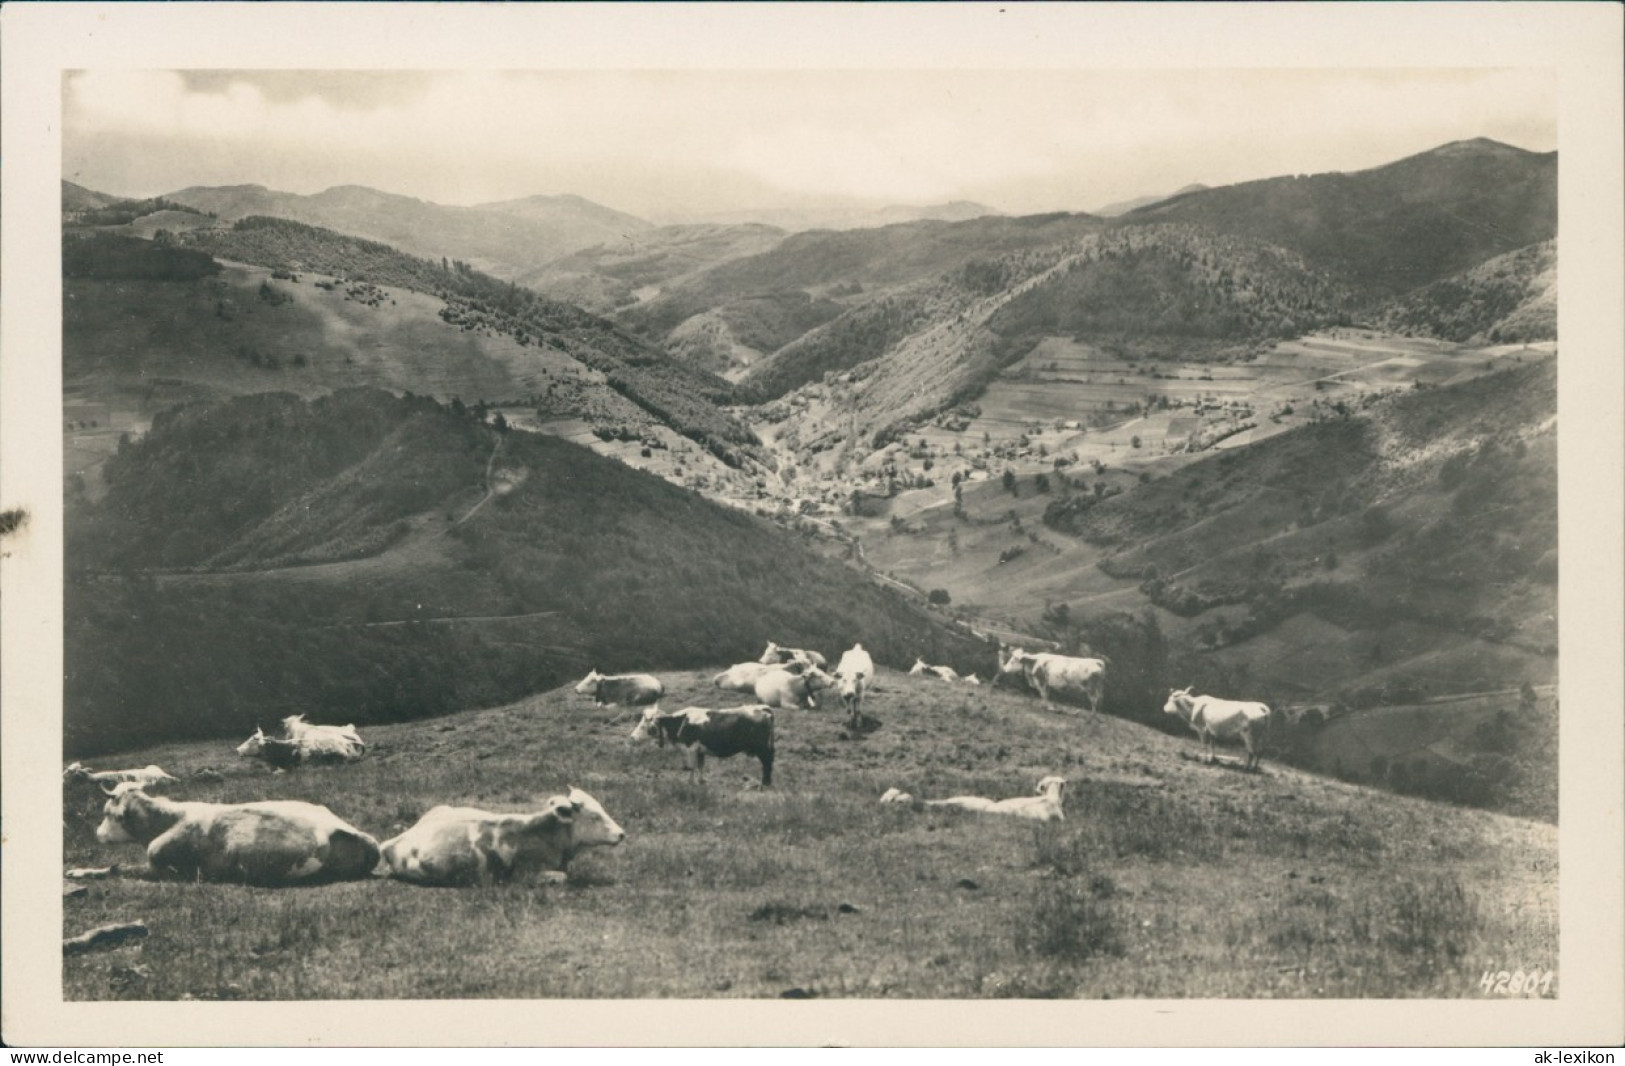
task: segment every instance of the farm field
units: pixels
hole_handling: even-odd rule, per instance
[[[680,997],[1476,997],[1481,972],[1512,956],[1556,968],[1556,827],[1379,792],[1290,770],[1267,756],[1261,775],[1192,761],[1196,740],[1002,691],[918,679],[883,669],[866,706],[871,731],[850,738],[836,709],[780,710],[775,786],[761,789],[755,761],[712,759],[700,781],[683,771],[678,751],[630,743],[631,712],[596,707],[564,686],[508,706],[364,730],[372,750],[361,764],[274,774],[231,755],[232,741],[164,745],[96,761],[98,768],[155,762],[184,779],[207,765],[225,775],[218,783],[183,780],[177,798],[225,801],[294,797],[320,803],[383,840],[441,802],[526,811],[571,784],[593,793],[629,834],[623,845],[579,856],[566,884],[435,890],[382,880],[280,890],[136,880],[140,849],[93,842],[95,816],[69,820],[64,857],[67,866],[120,865],[125,872],[64,903],[66,936],[106,922],[144,920],[152,934],[138,946],[64,960],[66,999]],[[1049,825],[877,803],[891,785],[928,798],[955,794],[1022,795],[1051,772],[1068,777],[1067,820]],[[666,706],[733,704],[700,672],[666,673]]]

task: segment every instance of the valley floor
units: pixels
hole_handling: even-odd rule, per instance
[[[322,803],[382,840],[441,802],[525,811],[572,784],[590,791],[629,833],[624,845],[578,857],[567,884],[431,890],[385,880],[280,890],[111,878],[64,902],[66,936],[113,921],[145,921],[152,934],[138,946],[64,960],[66,999],[136,999],[832,997],[890,998],[1477,997],[1483,972],[1533,965],[1557,970],[1556,827],[1391,795],[1266,764],[1257,776],[1194,761],[1195,740],[989,688],[951,685],[882,670],[866,707],[873,729],[852,738],[835,709],[779,711],[779,758],[772,789],[758,787],[755,762],[713,760],[700,781],[683,771],[678,752],[629,742],[632,714],[593,706],[564,687],[506,707],[363,731],[372,748],[363,763],[275,775],[232,756],[233,739],[170,745],[99,761],[98,766],[159,764],[184,779],[206,765],[225,775],[218,783],[183,780],[177,798],[225,801],[294,797]],[[1067,820],[1049,826],[877,803],[891,785],[921,796],[1026,794],[1051,772],[1068,778]],[[65,865],[142,867],[139,848],[94,843],[94,818],[69,814]],[[731,705],[700,672],[665,675],[668,706]]]

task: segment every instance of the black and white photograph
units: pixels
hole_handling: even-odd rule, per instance
[[[701,1016],[889,1005],[957,1013],[1015,1000],[1053,1027],[1022,1032],[912,1023],[915,1042],[1089,1043],[1081,1022],[1126,1001],[1195,1007],[1389,1005],[1495,1041],[1619,990],[1618,287],[1599,327],[1583,318],[1618,262],[1618,178],[1586,176],[1600,146],[1575,147],[1578,72],[1552,60],[1589,12],[1554,4],[1524,63],[1494,23],[1471,63],[1448,32],[1484,9],[1420,4],[1396,19],[1440,18],[1435,46],[1384,62],[1376,13],[1354,18],[1347,60],[1253,39],[1234,62],[1196,61],[1191,31],[1141,7],[929,5],[574,6],[474,17],[440,57],[422,36],[461,5],[418,5],[415,43],[316,60],[317,41],[274,34],[254,53],[252,17],[218,50],[165,39],[146,51],[68,42],[36,74],[43,195],[24,208],[8,184],[5,235],[41,234],[32,304],[8,299],[7,477],[20,466],[14,415],[31,418],[32,472],[5,487],[7,812],[26,773],[46,857],[28,874],[50,901],[27,935],[53,953],[35,988],[71,1016],[135,1001],[202,1017],[256,1003],[396,1005],[685,1002]],[[1311,1022],[1227,1035],[1186,1020],[1126,1042],[1317,1043]],[[682,47],[700,22],[763,40],[805,24],[792,58]],[[600,1043],[828,1042],[828,1037],[614,1029]],[[1109,59],[1128,18],[1167,20],[1168,52]],[[999,20],[1057,31],[1019,64]],[[333,45],[392,17],[336,5]],[[49,568],[56,593],[32,604],[15,553]],[[852,1042],[887,1043],[905,1032],[828,1022]],[[550,1043],[545,1020],[511,1018],[514,1043]],[[953,27],[962,50],[937,63],[930,32]],[[1618,1002],[1573,1031],[1618,1034]],[[169,16],[135,4],[124,25],[161,30]],[[47,736],[21,772],[21,718]],[[24,630],[50,650],[20,662]],[[1095,17],[1102,40],[1066,50]],[[529,26],[529,50],[496,38]]]

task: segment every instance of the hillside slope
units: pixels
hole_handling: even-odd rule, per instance
[[[275,393],[175,409],[107,463],[105,499],[76,502],[69,518],[67,747],[77,753],[108,750],[146,738],[231,734],[299,707],[362,722],[397,720],[513,699],[597,668],[645,669],[754,658],[768,639],[835,653],[860,638],[881,661],[906,664],[917,654],[986,670],[987,648],[841,565],[816,556],[765,523],[551,437],[493,429],[459,406],[353,389],[311,402]]]
[[[183,778],[181,798],[223,801],[282,798],[316,801],[383,839],[439,803],[528,812],[572,783],[590,791],[629,834],[623,845],[578,856],[566,884],[430,890],[382,879],[278,892],[112,878],[64,905],[65,935],[139,913],[150,927],[139,972],[118,976],[119,952],[65,959],[66,999],[767,998],[1479,998],[1481,974],[1516,966],[1556,969],[1558,906],[1556,827],[1400,797],[1288,770],[1269,760],[1257,776],[1188,760],[1197,743],[1099,715],[1047,712],[1029,697],[944,684],[885,670],[866,703],[872,729],[852,738],[831,710],[780,710],[774,786],[758,788],[754,761],[712,761],[694,782],[674,750],[628,743],[629,717],[557,687],[513,703],[420,723],[362,727],[371,750],[360,764],[273,774],[230,755],[235,738],[140,748],[109,759],[109,765],[157,763]],[[876,802],[893,785],[922,797],[1023,795],[1050,773],[1067,777],[1067,820],[1046,826]],[[138,867],[138,847],[98,845],[79,822],[68,829],[65,858],[70,865]],[[673,706],[734,706],[711,686],[707,669],[660,672]],[[224,774],[213,784],[189,776],[206,765]]]
[[[392,245],[414,255],[436,258],[451,256],[506,280],[529,272],[554,259],[650,227],[650,223],[575,197],[541,197],[471,208],[448,206],[359,186],[338,186],[309,196],[272,190],[256,185],[222,187],[191,187],[167,194],[166,198],[216,215],[228,223],[252,216],[267,216],[305,223]]]
[[[1376,318],[1387,328],[1456,341],[1486,344],[1517,343],[1556,339],[1558,290],[1556,241],[1547,241],[1492,258],[1460,274],[1436,281],[1385,304]]]
[[[701,444],[732,465],[738,465],[754,443],[753,433],[717,405],[730,397],[730,385],[718,377],[670,358],[667,354],[622,332],[609,322],[578,308],[487,276],[463,263],[436,262],[405,255],[388,246],[285,220],[254,217],[239,221],[229,230],[194,231],[177,239],[217,256],[289,271],[314,270],[372,284],[403,286],[438,297],[446,303],[439,317],[461,330],[510,337],[520,345],[559,350],[601,376],[602,381],[657,420]]]
[[[1357,172],[1274,178],[1190,193],[1132,211],[1119,220],[1123,224],[1187,222],[1280,245],[1374,294],[1388,295],[1418,287],[1514,249],[1556,236],[1557,153],[1532,153],[1484,139],[1456,142],[1380,167]]]

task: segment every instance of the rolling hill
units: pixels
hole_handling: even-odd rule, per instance
[[[213,214],[230,223],[253,215],[287,219],[391,245],[414,255],[433,258],[453,257],[506,280],[531,272],[554,259],[652,227],[650,223],[574,196],[538,197],[474,207],[447,206],[359,186],[338,186],[310,196],[271,190],[257,184],[225,187],[191,187],[166,194],[165,198]]]
[[[785,230],[759,224],[715,225],[694,224],[662,227],[629,234],[616,242],[586,248],[516,278],[519,283],[600,314],[608,314],[621,307],[659,295],[660,290],[719,263],[768,251],[786,237]]]
[[[1469,268],[1491,257],[1556,237],[1557,153],[1533,153],[1485,139],[1452,143],[1381,167],[1355,172],[1274,178],[1193,192],[1130,211],[1119,222],[1128,225],[1185,222],[1277,244],[1338,275],[1346,283],[1380,297],[1403,292]]]
[[[1555,239],[1494,257],[1461,273],[1428,284],[1386,304],[1375,318],[1388,329],[1458,341],[1486,344],[1518,343],[1556,339],[1557,323],[1557,252]]]
[[[225,258],[292,272],[317,271],[364,283],[411,288],[445,301],[439,317],[458,330],[511,337],[520,347],[558,350],[600,376],[604,383],[658,421],[702,445],[733,466],[741,464],[755,441],[752,432],[717,406],[731,397],[730,385],[718,377],[675,360],[582,309],[487,276],[463,263],[417,259],[384,245],[285,220],[250,217],[225,230],[194,231],[179,238],[185,245]]]
[[[125,873],[142,862],[139,847],[95,843],[90,820],[69,822],[64,859],[75,866],[121,865],[120,874],[63,903],[64,936],[140,914],[150,928],[134,968],[123,951],[65,958],[62,995],[77,1000],[605,998],[741,999],[1480,998],[1482,974],[1517,966],[1556,970],[1559,844],[1554,826],[1383,793],[1267,763],[1256,776],[1190,760],[1197,744],[1102,715],[1046,711],[1030,696],[940,683],[882,669],[866,707],[874,728],[851,737],[830,710],[780,710],[774,787],[759,788],[743,758],[709,762],[702,781],[690,780],[676,751],[628,743],[629,716],[556,687],[501,705],[423,722],[362,726],[370,751],[361,763],[272,774],[230,754],[235,738],[142,746],[109,763],[157,763],[183,779],[177,797],[222,802],[290,798],[316,802],[383,839],[440,803],[529,812],[572,783],[588,790],[629,834],[621,846],[578,855],[564,885],[526,883],[435,890],[379,879],[281,891],[245,891],[238,885],[151,883]],[[1050,772],[1068,778],[1066,821],[1045,825],[876,802],[893,785],[922,797],[1021,795]],[[674,706],[734,704],[711,687],[709,669],[660,672]],[[1553,980],[1530,998],[1563,994]]]
[[[297,709],[364,722],[393,721],[513,700],[597,668],[606,670],[675,668],[754,658],[768,639],[835,652],[861,638],[880,661],[906,665],[916,654],[986,670],[987,646],[836,562],[824,560],[767,524],[557,439],[489,426],[476,410],[362,388],[311,400],[276,392],[172,409],[106,463],[104,498],[70,502],[67,750],[86,755],[163,737],[234,734]]]

